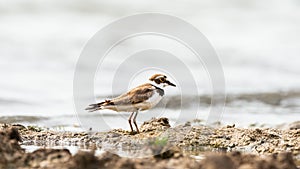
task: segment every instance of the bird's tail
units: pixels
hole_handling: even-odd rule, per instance
[[[110,100],[104,100],[106,101],[94,104],[90,104],[85,110],[89,110],[87,111],[92,112],[103,109],[105,105],[106,106],[109,105],[113,105],[113,102]]]

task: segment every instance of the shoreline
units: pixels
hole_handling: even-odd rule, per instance
[[[39,168],[53,166],[50,168],[72,168],[76,162],[76,166],[81,166],[89,160],[88,165],[94,165],[99,168],[102,164],[111,168],[122,168],[123,165],[130,165],[126,168],[137,168],[150,167],[157,164],[157,167],[169,166],[171,161],[174,161],[173,168],[206,168],[210,165],[218,165],[218,161],[227,165],[232,168],[241,168],[245,169],[261,165],[271,166],[275,164],[278,169],[282,169],[281,165],[288,166],[292,169],[300,166],[300,133],[299,122],[295,122],[294,126],[289,129],[257,128],[249,129],[237,128],[233,125],[222,126],[218,127],[210,127],[199,124],[197,121],[189,122],[183,125],[171,127],[167,118],[160,118],[147,121],[140,127],[141,133],[137,134],[131,134],[130,132],[120,129],[115,129],[108,132],[66,132],[52,131],[37,127],[24,126],[17,124],[0,125],[2,135],[1,139],[2,145],[4,151],[1,152],[4,157],[10,157],[0,161],[0,167],[10,165],[26,168],[34,167]],[[72,146],[78,147],[78,151],[73,154],[67,149],[57,149],[52,147],[64,147]],[[48,147],[35,150],[31,152],[26,151],[20,147],[24,147],[29,146]],[[5,144],[5,141],[12,142],[12,145]],[[94,152],[101,150],[100,155]],[[4,146],[9,146],[8,150]],[[216,161],[214,164],[210,161]]]

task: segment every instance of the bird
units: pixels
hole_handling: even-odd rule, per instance
[[[92,112],[105,109],[112,110],[118,112],[131,112],[128,120],[132,134],[134,131],[132,125],[132,120],[134,124],[137,133],[140,133],[136,122],[136,118],[139,112],[150,109],[157,105],[163,97],[165,93],[163,88],[167,86],[171,86],[176,87],[176,85],[172,83],[168,80],[166,75],[162,74],[153,74],[149,79],[151,83],[146,83],[138,86],[119,96],[114,98],[105,100],[101,102],[89,105],[85,110]]]

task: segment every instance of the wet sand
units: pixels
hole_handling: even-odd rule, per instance
[[[212,127],[201,125],[198,120],[194,120],[183,125],[175,126],[170,126],[167,118],[149,120],[140,127],[141,133],[133,133],[120,129],[115,129],[108,132],[63,132],[53,131],[37,127],[28,126],[24,126],[17,124],[1,124],[0,139],[1,149],[0,154],[3,158],[0,161],[0,168],[138,168],[189,168],[218,169],[222,168],[235,169],[295,169],[299,168],[300,150],[300,133],[299,122],[290,125],[288,129],[256,128],[236,128],[234,125],[230,126],[216,126]],[[77,146],[80,150],[73,154],[67,149],[55,149],[54,146]],[[21,147],[32,146],[32,145],[44,147],[31,152]],[[99,150],[104,152],[100,154],[94,153]]]

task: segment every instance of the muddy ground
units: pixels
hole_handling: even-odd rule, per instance
[[[121,129],[117,129],[107,132],[63,132],[53,131],[31,126],[24,126],[17,124],[0,124],[0,168],[103,168],[107,169],[122,168],[130,169],[155,168],[181,168],[220,169],[295,169],[299,168],[300,148],[300,133],[299,122],[292,123],[289,128],[284,130],[265,128],[253,128],[249,129],[237,128],[235,126],[211,127],[201,125],[197,120],[181,125],[173,127],[169,125],[168,119],[164,118],[150,120],[146,122],[140,127],[141,133],[131,133]],[[68,145],[77,146],[88,151],[79,151],[75,154],[71,154],[68,149],[53,149],[52,146],[70,146]],[[49,147],[39,149],[32,152],[27,152],[21,146],[35,145]],[[95,155],[95,151],[100,149],[105,152],[99,155]]]

